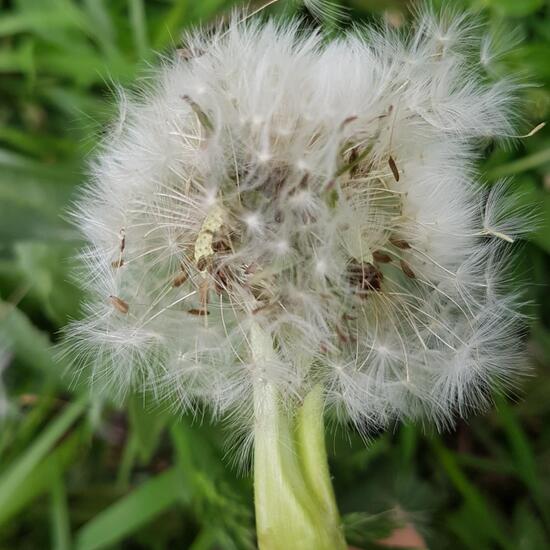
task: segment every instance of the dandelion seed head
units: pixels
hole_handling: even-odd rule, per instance
[[[68,327],[67,350],[77,356],[77,371],[87,369],[94,383],[123,392],[145,389],[187,411],[207,405],[215,417],[238,418],[253,414],[252,395],[257,383],[277,386],[284,401],[300,400],[313,384],[324,383],[327,407],[360,429],[398,419],[428,417],[442,426],[488,403],[491,384],[507,385],[522,365],[517,297],[504,292],[507,256],[501,250],[530,229],[530,218],[518,210],[505,182],[485,193],[477,183],[475,146],[480,139],[500,139],[512,134],[514,122],[514,86],[506,80],[488,81],[481,66],[467,61],[470,50],[481,45],[472,20],[461,16],[439,18],[424,10],[407,36],[389,29],[353,32],[326,43],[319,33],[302,34],[298,24],[233,20],[228,27],[211,33],[196,32],[186,37],[188,56],[175,55],[137,96],[120,95],[121,118],[91,167],[91,180],[72,215],[89,242],[78,278],[91,294],[82,319]],[[259,327],[273,345],[273,357],[257,359],[251,334]]]

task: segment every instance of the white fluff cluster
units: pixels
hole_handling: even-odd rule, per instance
[[[68,327],[68,341],[81,369],[90,368],[92,382],[121,391],[144,388],[186,410],[207,405],[215,415],[241,416],[258,384],[269,384],[279,389],[282,399],[299,400],[314,384],[323,383],[328,407],[360,428],[403,418],[427,417],[443,424],[488,401],[491,382],[506,383],[521,364],[516,300],[504,291],[508,243],[525,230],[501,184],[488,193],[477,184],[474,164],[482,139],[510,136],[514,83],[504,80],[491,83],[479,61],[481,43],[468,19],[422,13],[408,35],[388,28],[357,30],[327,43],[320,34],[300,30],[300,25],[233,21],[219,31],[191,33],[185,44],[137,97],[120,96],[120,115],[92,168],[92,179],[73,215],[89,243],[80,280],[91,292],[82,319]],[[251,351],[250,333],[258,328],[273,341],[275,359],[260,362]]]

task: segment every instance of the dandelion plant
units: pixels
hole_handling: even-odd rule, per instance
[[[324,415],[364,434],[398,420],[415,419],[446,427],[459,417],[489,405],[492,386],[506,387],[522,367],[520,297],[508,291],[510,245],[529,227],[503,182],[487,190],[480,184],[475,164],[485,143],[514,135],[517,82],[491,76],[486,39],[472,18],[420,10],[407,32],[386,26],[353,29],[330,39],[299,22],[235,17],[217,29],[193,31],[185,36],[184,45],[133,94],[120,92],[119,115],[91,166],[91,179],[72,214],[89,244],[82,254],[83,268],[79,278],[89,292],[82,319],[68,327],[68,345],[76,355],[77,372],[86,371],[99,390],[145,391],[183,412],[210,411],[213,418],[228,421],[237,435],[239,454],[253,445],[257,533],[260,549],[338,549],[346,547],[329,475],[324,444]]]

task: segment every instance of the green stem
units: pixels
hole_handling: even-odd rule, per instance
[[[347,548],[341,528],[341,524],[330,479],[324,440],[323,401],[322,387],[316,386],[306,397],[303,403],[294,414],[284,409],[277,391],[271,384],[259,382],[255,389],[255,427],[254,478],[257,533],[260,550],[342,550]],[[251,332],[251,345],[256,362],[268,362],[274,358],[272,343],[257,325]]]

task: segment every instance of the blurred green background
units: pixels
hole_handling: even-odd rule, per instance
[[[78,316],[79,290],[70,282],[71,258],[79,245],[78,237],[63,215],[85,177],[85,159],[94,149],[113,113],[114,84],[128,85],[165,51],[176,44],[182,28],[218,17],[241,1],[217,0],[0,0],[0,376],[0,549],[190,548],[194,550],[254,548],[251,481],[232,468],[224,446],[223,428],[178,418],[136,396],[119,406],[90,399],[85,387],[75,389],[52,348],[69,316]],[[375,436],[368,447],[357,437],[330,430],[327,440],[338,501],[348,529],[348,540],[360,548],[374,548],[376,540],[388,534],[396,517],[411,519],[433,549],[550,549],[550,303],[547,286],[550,263],[550,133],[548,128],[507,148],[489,147],[480,171],[488,182],[510,175],[527,204],[535,204],[542,214],[538,229],[522,244],[517,269],[527,273],[528,292],[535,305],[528,346],[534,375],[523,382],[517,395],[497,398],[495,410],[458,425],[456,431],[438,436],[410,424]],[[491,25],[513,30],[523,40],[500,62],[499,71],[519,71],[536,85],[525,90],[522,132],[527,132],[550,114],[550,2],[543,0],[458,0],[443,3],[482,12]],[[376,0],[347,0],[351,19],[360,21],[380,14],[396,25],[401,25],[408,2]]]

